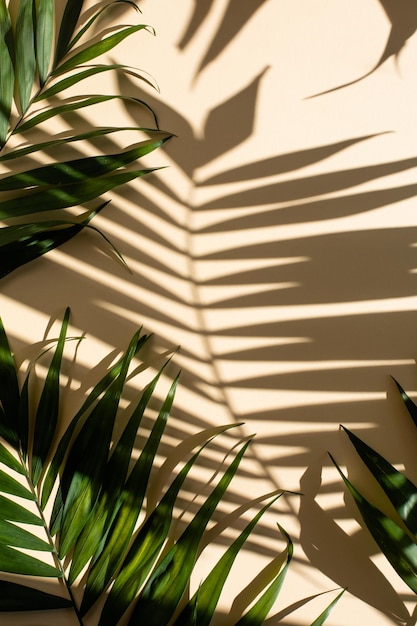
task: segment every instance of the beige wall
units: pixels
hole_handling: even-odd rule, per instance
[[[101,242],[89,232],[1,282],[0,311],[19,355],[23,358],[26,344],[41,338],[50,317],[60,316],[66,304],[73,309],[74,326],[89,336],[80,349],[79,377],[109,349],[123,347],[138,324],[156,333],[155,354],[182,346],[174,361],[183,371],[172,436],[227,422],[244,422],[238,436],[257,435],[233,498],[238,504],[280,487],[305,493],[280,500],[249,545],[241,581],[236,577],[222,606],[226,610],[233,592],[283,547],[274,525],[278,521],[293,535],[296,556],[276,611],[306,595],[340,586],[350,588],[327,622],[332,626],[399,624],[413,608],[412,595],[378,555],[370,538],[355,520],[357,515],[327,457],[328,449],[363,482],[339,425],[350,427],[416,478],[414,433],[400,407],[388,375],[395,375],[410,392],[415,389],[417,338],[416,254],[417,36],[410,37],[401,52],[361,81],[318,97],[312,96],[359,78],[376,66],[391,32],[391,23],[378,0],[175,0],[143,0],[141,20],[156,27],[156,38],[142,32],[119,47],[116,59],[148,71],[160,85],[160,95],[134,81],[120,83],[124,90],[153,104],[162,127],[177,134],[165,151],[154,153],[148,162],[170,167],[113,195],[112,203],[96,221],[117,245],[134,273],[130,275],[110,257]],[[330,600],[327,595],[279,623],[308,626]],[[415,9],[405,1],[393,34],[412,26]],[[105,121],[115,114],[128,121],[139,111],[117,107],[95,113]],[[213,548],[205,563],[218,553]],[[144,125],[151,121],[142,111]]]

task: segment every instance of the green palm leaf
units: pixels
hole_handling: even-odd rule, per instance
[[[17,381],[17,374],[6,333],[0,323],[0,434],[15,447],[15,452],[9,451],[6,443],[0,441],[0,462],[8,471],[0,470],[0,571],[25,576],[63,579],[70,590],[84,569],[80,607],[76,606],[73,592],[70,601],[23,586],[20,596],[23,610],[51,609],[72,606],[81,625],[83,616],[96,600],[108,596],[99,613],[100,626],[113,626],[137,599],[129,623],[166,626],[178,607],[192,574],[206,527],[238,468],[250,442],[243,444],[180,537],[171,545],[169,535],[181,490],[187,477],[212,439],[229,429],[230,425],[211,429],[192,439],[187,456],[198,443],[199,448],[172,480],[160,500],[148,513],[136,533],[136,524],[147,498],[150,475],[157,455],[174,398],[178,377],[172,383],[136,462],[130,467],[139,428],[150,404],[154,406],[157,384],[165,367],[161,368],[134,401],[131,413],[120,436],[113,442],[114,428],[120,409],[121,399],[133,361],[150,338],[140,331],[135,333],[126,351],[91,390],[58,442],[54,442],[60,415],[60,375],[70,317],[66,310],[32,422],[29,379],[35,372],[30,367],[20,391]],[[227,550],[178,619],[178,624],[208,624],[215,611],[217,602],[231,567],[249,534],[272,503],[273,498],[252,520]],[[261,624],[276,599],[291,559],[292,545],[289,539],[287,563],[243,619],[253,625]],[[0,611],[16,610],[20,582],[2,585],[0,580]],[[55,493],[51,513],[42,513],[52,493]],[[16,497],[32,506],[33,510],[10,499]],[[10,588],[10,598],[1,598],[1,592]],[[15,479],[8,469],[20,477]]]
[[[235,473],[250,442],[248,440],[242,447],[214,489],[180,537],[164,557],[150,577],[140,595],[129,622],[130,625],[144,623],[150,626],[168,623],[175,611],[184,593],[196,561],[198,549],[202,535],[217,505],[223,496]]]
[[[343,473],[331,455],[330,456],[332,460],[354,500],[359,510],[368,529],[381,550],[398,574],[409,587],[417,594],[417,546],[408,533],[395,522],[382,512],[365,498],[359,492]]]
[[[13,38],[11,20],[5,0],[0,0],[0,149],[2,148],[8,134],[11,109],[13,99],[14,85],[14,70],[12,57],[13,53]]]
[[[191,626],[194,624],[201,626],[209,626],[214,614],[221,593],[228,575],[235,560],[248,537],[262,516],[270,507],[282,494],[282,492],[260,510],[249,523],[235,541],[231,545],[211,571],[207,577],[200,585],[197,591],[184,608],[180,615],[175,622],[175,626]],[[271,607],[268,606],[265,617]]]
[[[27,111],[29,104],[35,77],[36,66],[35,39],[34,21],[35,17],[35,5],[34,0],[20,0],[16,26],[15,47],[16,45],[16,77],[20,103],[21,110],[23,114]]]
[[[70,600],[47,593],[22,585],[8,581],[0,581],[0,611],[14,612],[15,611],[25,611],[50,610],[66,608],[70,608],[72,605]]]
[[[67,0],[57,29],[58,33],[55,41],[56,4],[51,0],[16,0],[17,18],[13,26],[5,0],[0,0],[0,152],[0,161],[16,161],[16,169],[25,172],[0,178],[0,219],[5,220],[23,217],[17,227],[0,230],[0,278],[62,244],[80,232],[94,215],[90,214],[89,218],[74,220],[73,215],[67,215],[67,209],[77,207],[154,170],[133,168],[129,173],[124,168],[149,152],[161,146],[169,137],[168,133],[157,133],[150,131],[151,139],[133,148],[121,150],[119,154],[103,154],[66,163],[56,161],[28,172],[25,166],[21,167],[18,160],[22,157],[74,142],[81,142],[127,129],[123,127],[94,128],[86,133],[72,132],[65,137],[54,138],[42,143],[33,143],[25,136],[40,125],[56,117],[115,100],[128,100],[146,108],[154,114],[146,103],[136,98],[117,93],[82,94],[68,99],[61,99],[65,90],[104,71],[128,72],[137,78],[152,83],[139,72],[123,64],[104,64],[86,67],[85,63],[111,50],[125,39],[138,32],[149,28],[143,24],[120,26],[111,34],[98,30],[93,41],[77,45],[103,13],[120,2],[138,10],[136,3],[129,0],[117,0],[101,6],[82,26],[84,2],[77,0]],[[38,214],[51,210],[63,213],[41,226]],[[19,147],[9,149],[9,137],[20,135],[25,143]],[[17,121],[12,120],[11,111],[15,91],[17,108],[21,113]],[[51,65],[52,50],[55,46],[55,59]],[[44,106],[40,109],[33,105],[40,102]],[[148,130],[132,126],[129,130]],[[9,191],[17,192],[11,197]]]
[[[49,69],[53,43],[54,19],[54,0],[39,0],[37,7],[36,34],[36,54],[40,85],[43,86],[47,78]]]

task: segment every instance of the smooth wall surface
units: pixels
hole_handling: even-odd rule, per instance
[[[154,363],[180,346],[171,369],[182,368],[182,380],[170,433],[173,447],[182,436],[216,424],[244,422],[217,450],[220,456],[239,439],[257,433],[229,502],[238,505],[279,488],[304,493],[282,497],[254,535],[222,601],[218,623],[226,623],[232,597],[285,546],[275,526],[278,520],[290,533],[295,543],[295,558],[280,599],[267,624],[309,625],[335,594],[323,596],[281,620],[278,613],[288,605],[313,593],[343,587],[349,588],[328,621],[330,626],[413,624],[414,598],[377,552],[327,455],[329,450],[369,496],[376,491],[361,470],[339,425],[350,427],[416,480],[415,435],[388,376],[394,375],[411,394],[416,390],[417,318],[417,124],[417,9],[412,1],[353,0],[143,0],[140,20],[155,27],[156,37],[143,32],[122,44],[113,55],[118,61],[146,70],[159,83],[159,94],[133,78],[120,78],[120,89],[153,105],[161,127],[176,134],[164,150],[156,151],[146,163],[168,167],[111,195],[111,204],[96,221],[123,254],[133,274],[127,273],[98,238],[89,232],[3,280],[0,286],[0,312],[20,360],[28,354],[27,345],[41,340],[50,318],[59,318],[67,305],[72,306],[74,331],[88,335],[79,350],[78,379],[82,387],[92,366],[110,350],[123,348],[138,325],[156,334],[149,360]],[[141,107],[119,105],[96,110],[89,119],[106,125],[113,116],[150,126],[152,119]],[[193,583],[220,551],[216,546],[204,556]],[[73,122],[90,125],[87,112]],[[124,9],[119,19],[136,19]]]

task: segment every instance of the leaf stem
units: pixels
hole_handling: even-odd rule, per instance
[[[54,541],[49,531],[49,527],[40,504],[39,494],[37,489],[34,486],[29,472],[27,468],[21,451],[19,449],[18,453],[21,464],[25,471],[25,475],[28,485],[28,486],[34,497],[34,501],[40,518],[42,520],[44,531],[51,549],[51,553],[56,567],[62,575],[61,579],[66,588],[68,596],[72,604],[72,608],[78,622],[79,626],[84,626],[74,595],[65,574],[64,568],[58,555]]]

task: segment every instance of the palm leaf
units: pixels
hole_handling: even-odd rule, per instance
[[[83,133],[71,132],[64,138],[54,138],[42,143],[34,143],[26,138],[26,134],[53,118],[111,101],[127,99],[153,112],[144,101],[119,93],[82,94],[74,98],[61,99],[65,90],[104,71],[117,71],[126,72],[151,84],[142,74],[122,64],[103,64],[86,67],[85,63],[109,51],[135,33],[150,28],[141,24],[122,26],[109,36],[99,30],[94,40],[78,45],[81,38],[86,36],[91,27],[103,13],[120,2],[137,9],[136,3],[129,0],[117,0],[101,7],[80,27],[84,2],[77,0],[67,0],[55,40],[56,3],[51,0],[17,0],[17,19],[13,27],[5,0],[0,0],[0,140],[1,162],[15,160],[17,169],[25,172],[0,178],[0,219],[6,220],[20,217],[19,226],[0,229],[0,278],[69,240],[83,229],[95,213],[90,213],[87,219],[74,220],[73,215],[67,215],[67,209],[79,206],[156,169],[133,169],[129,172],[124,170],[125,166],[162,145],[169,137],[168,133],[151,134],[151,139],[133,148],[121,150],[118,154],[100,154],[63,163],[58,160],[45,166],[34,168],[28,174],[26,166],[20,166],[19,158],[74,142],[81,142],[129,129],[117,126],[104,128],[97,127]],[[63,213],[41,226],[38,214],[51,210]],[[21,113],[16,122],[12,120],[11,113],[15,87],[17,95],[16,104]],[[9,149],[9,137],[20,135],[26,144]],[[52,48],[55,48],[55,58],[51,64]],[[33,105],[40,102],[44,105],[41,109]],[[128,130],[143,130],[136,125]]]
[[[333,462],[355,502],[368,529],[381,550],[403,581],[417,594],[417,545],[409,535],[395,522],[382,512],[365,498],[359,492],[343,473],[331,455],[330,456]]]
[[[39,0],[37,7],[36,34],[36,56],[39,75],[40,86],[44,85],[48,75],[48,71],[50,66],[50,62],[53,43],[54,17],[54,0]]]
[[[209,626],[214,614],[221,593],[228,575],[235,560],[248,537],[262,516],[270,507],[282,494],[281,493],[263,507],[253,518],[238,537],[231,545],[198,588],[194,595],[187,604],[175,622],[175,626],[192,626],[193,622],[201,626]],[[269,605],[265,617],[271,607]]]
[[[417,488],[406,476],[391,465],[387,460],[350,431],[347,428],[343,427],[358,454],[377,481],[385,493],[400,518],[404,523],[411,533],[415,536],[417,532],[417,520],[416,516],[417,498]]]
[[[184,593],[194,567],[201,538],[206,527],[217,505],[223,496],[238,467],[245,452],[250,442],[248,441],[242,447],[231,463],[214,489],[176,542],[164,557],[151,575],[140,595],[129,622],[132,625],[142,622],[150,626],[168,623],[175,611]],[[169,579],[171,584],[167,585]]]
[[[0,149],[2,148],[8,134],[11,109],[13,99],[14,85],[14,70],[11,52],[13,49],[13,40],[11,20],[5,0],[0,0]]]
[[[67,52],[69,47],[68,45],[71,39],[82,10],[84,2],[83,0],[67,0],[63,16],[61,22],[56,46],[55,57],[55,65],[64,57]]]
[[[132,338],[126,351],[93,388],[58,442],[54,442],[60,415],[60,375],[70,317],[66,310],[32,423],[29,379],[35,372],[30,368],[20,391],[17,382],[17,374],[6,333],[0,323],[0,432],[16,448],[16,453],[10,452],[5,443],[0,442],[0,463],[21,475],[19,481],[0,469],[0,571],[31,577],[63,578],[69,590],[75,584],[84,569],[80,607],[76,606],[73,592],[70,600],[39,592],[25,584],[20,595],[23,610],[52,609],[71,606],[83,624],[82,617],[97,599],[104,597],[110,587],[107,599],[99,613],[100,626],[113,626],[137,599],[129,622],[135,624],[139,614],[150,625],[166,626],[178,607],[192,574],[206,527],[238,468],[250,442],[243,444],[193,518],[172,546],[168,539],[180,493],[187,477],[212,439],[229,429],[231,425],[212,429],[193,440],[187,455],[197,443],[200,447],[172,480],[158,503],[149,512],[136,533],[135,528],[148,492],[149,479],[173,402],[178,377],[173,381],[137,460],[129,470],[138,430],[154,396],[165,364],[139,394],[120,437],[113,443],[113,434],[123,392],[132,362],[149,338],[139,330]],[[215,611],[217,601],[232,565],[247,538],[274,499],[262,508],[228,549],[187,606],[178,623],[208,624]],[[251,624],[259,624],[275,602],[293,551],[289,542],[287,564],[248,613]],[[0,592],[10,589],[10,598],[0,600],[0,611],[16,610],[20,583],[0,583]],[[34,502],[34,513],[6,495]],[[42,513],[55,485],[56,489],[50,514]],[[32,528],[43,529],[45,536],[41,537]],[[53,565],[39,555],[49,555]],[[64,559],[69,568],[65,574]]]
[[[269,611],[272,607],[282,587],[293,556],[293,543],[287,532],[279,525],[278,525],[281,532],[285,537],[287,541],[287,555],[286,564],[271,583],[267,589],[262,593],[260,597],[251,608],[236,624],[236,626],[261,626],[266,618]]]
[[[19,96],[21,110],[23,114],[27,111],[29,104],[35,77],[36,65],[35,42],[35,32],[34,28],[35,8],[34,0],[20,0],[16,26],[15,44],[16,48],[16,78]]]
[[[9,612],[18,611],[26,611],[49,610],[66,608],[70,608],[72,605],[70,600],[63,598],[23,585],[7,581],[0,581],[0,611],[5,611]]]

